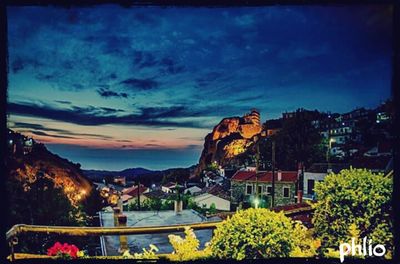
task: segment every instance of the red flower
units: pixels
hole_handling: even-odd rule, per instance
[[[77,258],[77,252],[80,250],[74,245],[70,245],[66,243],[62,244],[58,242],[56,242],[52,247],[47,250],[47,255],[52,256],[63,255],[67,255],[72,258]]]

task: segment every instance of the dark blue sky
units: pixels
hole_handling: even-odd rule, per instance
[[[386,6],[321,7],[315,6],[277,6],[250,8],[176,8],[142,7],[126,8],[105,5],[91,8],[18,7],[8,8],[9,68],[9,127],[30,135],[47,145],[52,151],[82,164],[84,168],[120,169],[139,166],[156,169],[193,165],[197,162],[206,135],[223,117],[241,115],[254,107],[260,109],[263,120],[280,117],[282,112],[294,110],[299,107],[324,111],[346,112],[358,107],[373,108],[390,96],[392,35],[391,9]]]

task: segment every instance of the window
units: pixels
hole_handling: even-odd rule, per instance
[[[289,193],[290,189],[288,187],[284,187],[283,190],[283,197],[285,198],[289,198]]]
[[[314,190],[315,180],[313,179],[308,179],[307,186],[307,193],[311,195],[315,194],[314,193]]]
[[[272,186],[267,186],[267,195],[272,195]]]
[[[251,195],[253,192],[253,186],[251,185],[246,185],[246,193],[247,195]]]
[[[258,185],[258,195],[261,195],[262,193],[262,186],[260,185]]]

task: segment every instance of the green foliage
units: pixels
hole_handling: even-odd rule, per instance
[[[88,196],[81,204],[81,208],[82,212],[84,212],[87,217],[86,216],[86,221],[85,225],[93,225],[92,216],[96,216],[97,212],[101,210],[104,205],[103,200],[103,199],[100,194],[99,191],[94,188],[92,188],[92,189]]]
[[[53,181],[48,178],[38,176],[36,180],[32,183],[23,183],[13,178],[8,179],[6,183],[7,193],[10,206],[10,210],[8,228],[15,224],[23,223],[41,225],[76,225],[83,224],[76,221],[75,216],[78,212],[77,208],[73,207],[61,188],[55,188]]]
[[[218,168],[218,164],[214,162],[213,162],[209,164],[208,164],[205,170],[208,171],[217,172]]]
[[[286,217],[283,213],[276,213],[266,209],[261,208],[257,209],[251,208],[246,210],[240,211],[221,223],[214,231],[214,235],[211,241],[211,250],[214,257],[225,259],[231,259],[241,260],[246,258],[251,259],[275,257],[289,257],[291,252],[294,248],[295,236],[299,236],[294,231],[293,225],[290,219]]]
[[[24,183],[10,176],[6,182],[6,186],[9,208],[9,213],[7,219],[7,228],[11,228],[13,225],[23,223],[37,225],[45,225],[76,226],[85,224],[86,218],[79,220],[79,216],[86,216],[79,208],[73,207],[61,188],[55,188],[53,180],[39,175],[33,183],[26,182]],[[21,235],[17,250],[24,252],[31,252],[45,253],[44,249],[50,247],[60,237],[50,236],[45,236],[37,234]],[[77,244],[69,237],[67,241]]]
[[[392,251],[393,247],[393,230],[391,200],[391,196],[393,185],[391,177],[386,177],[382,174],[375,174],[370,171],[363,169],[352,169],[348,170],[343,170],[338,174],[329,174],[322,183],[316,183],[315,191],[319,201],[313,205],[315,209],[313,221],[316,236],[321,239],[323,248],[337,248],[340,243],[350,241],[350,235],[356,235],[360,238],[367,237],[377,243],[385,245],[387,251]]]
[[[306,228],[306,227],[299,223],[296,223],[294,227],[294,247],[290,255],[292,257],[313,257],[317,255],[317,251],[320,247],[321,243],[319,239],[314,239],[312,235],[313,235],[311,231]]]
[[[215,214],[217,211],[216,206],[213,202],[210,206],[209,211],[210,214]]]
[[[296,170],[298,162],[303,161],[308,168],[312,163],[325,161],[327,145],[323,143],[323,139],[318,130],[311,123],[312,120],[309,116],[300,114],[299,109],[296,116],[285,121],[282,128],[278,133],[271,137],[276,143],[275,147],[276,167],[282,170]],[[261,141],[259,147],[260,151],[261,163],[265,163],[265,167],[269,170],[271,169],[271,165],[270,161],[272,156],[272,140],[267,140],[265,141]]]
[[[158,252],[158,248],[155,245],[151,244],[149,245],[150,249],[148,250],[144,248],[142,253],[138,253],[130,254],[129,250],[125,251],[123,254],[123,258],[126,259],[158,259],[158,258],[155,253]]]
[[[161,199],[155,198],[150,198],[140,202],[140,209],[143,210],[151,210],[155,211],[166,210],[173,210],[174,208],[174,202],[171,198],[171,200],[162,201]],[[123,210],[126,211],[137,211],[138,209],[138,199],[133,199],[135,200],[131,201],[128,205],[124,206]]]
[[[169,240],[175,251],[169,255],[169,259],[175,261],[185,261],[199,259],[203,259],[211,256],[211,252],[209,247],[202,251],[198,251],[200,243],[192,229],[186,226],[184,233],[185,233],[185,238],[175,235],[169,235]]]
[[[147,210],[160,211],[162,207],[162,203],[161,199],[155,198],[150,198],[152,199],[148,199],[144,200],[142,204],[141,205],[141,210]]]

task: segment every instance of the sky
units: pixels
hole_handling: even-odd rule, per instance
[[[83,169],[119,170],[135,167],[154,169],[191,166],[198,162],[206,135],[224,117],[241,116],[253,108],[260,109],[262,121],[278,118],[285,112],[299,108],[344,113],[358,107],[374,108],[390,97],[391,83],[392,23],[390,6],[280,6],[219,8],[177,7],[138,7],[126,8],[115,5],[100,5],[85,8],[35,7],[11,7],[7,8],[8,24],[9,79],[8,92],[8,127],[25,134],[46,145],[52,152],[81,164]]]

